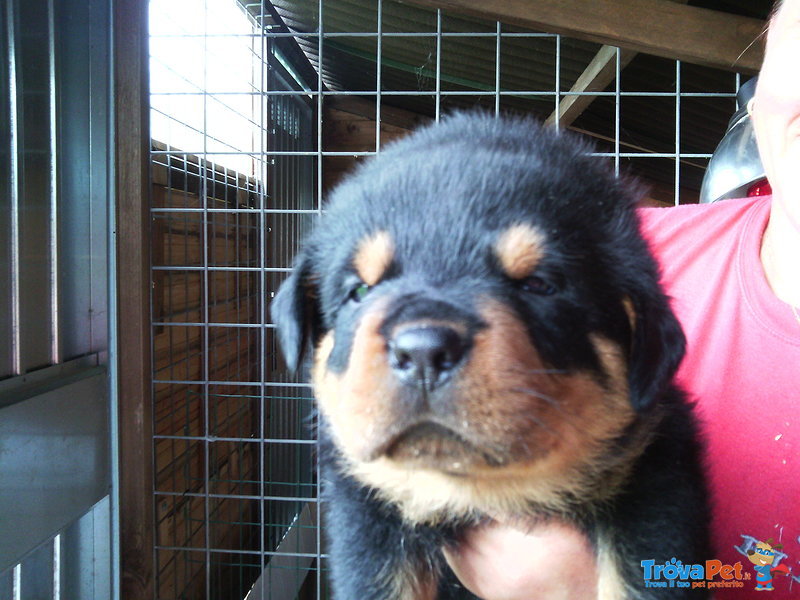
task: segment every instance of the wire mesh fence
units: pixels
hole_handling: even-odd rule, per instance
[[[653,203],[696,202],[704,168],[735,107],[739,75],[518,28],[405,5],[391,0],[279,0],[250,3],[242,0],[151,0],[152,235],[152,302],[154,426],[157,598],[279,599],[327,597],[326,564],[314,446],[312,393],[300,375],[289,374],[278,351],[268,303],[289,272],[298,245],[323,207],[324,195],[349,169],[415,127],[458,109],[523,112],[590,135],[618,170],[632,171],[647,179]],[[603,59],[606,78],[587,88],[580,83],[588,65]]]

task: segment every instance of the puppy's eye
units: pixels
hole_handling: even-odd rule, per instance
[[[366,296],[370,292],[371,287],[365,283],[362,282],[351,289],[347,299],[357,302],[361,302]]]
[[[549,296],[555,294],[558,290],[556,286],[543,278],[542,277],[533,275],[525,278],[520,281],[520,287],[525,291],[544,296]]]

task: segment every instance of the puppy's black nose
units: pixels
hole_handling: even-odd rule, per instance
[[[437,327],[417,327],[405,329],[396,334],[389,344],[389,358],[390,364],[397,377],[406,384],[420,386],[430,390],[445,382],[464,357],[468,344],[458,332],[448,327]]]

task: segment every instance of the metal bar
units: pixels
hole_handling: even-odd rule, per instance
[[[257,386],[263,382],[245,380],[237,381],[215,380],[210,380],[207,384],[215,386]],[[153,383],[160,384],[189,385],[194,385],[203,384],[202,380],[163,379],[153,379]],[[312,388],[311,384],[305,383],[271,381],[266,384],[270,387],[283,388],[292,388],[303,387]]]
[[[6,14],[8,45],[9,76],[10,148],[10,227],[11,313],[11,336],[12,374],[22,373],[20,306],[20,237],[19,232],[20,196],[20,178],[19,149],[20,143],[17,70],[16,27],[15,2],[9,1],[6,4]]]
[[[151,213],[156,214],[162,213],[167,214],[171,213],[176,214],[190,214],[194,213],[213,214],[251,214],[257,216],[263,214],[318,214],[318,211],[314,209],[261,209],[257,207],[255,208],[246,208],[240,209],[232,208],[220,209],[210,208],[206,209],[198,208],[155,208],[151,209]],[[370,156],[375,153],[369,153]]]
[[[190,436],[170,435],[158,434],[153,436],[153,439],[165,439],[193,441],[226,442],[255,443],[263,442],[268,443],[312,445],[316,444],[315,440],[290,439],[272,438],[264,437],[257,440],[250,438],[223,437],[217,436]],[[265,383],[265,386],[270,384]]]
[[[207,323],[209,328],[217,327],[247,329],[261,329],[265,330],[270,329],[274,329],[276,325],[260,323],[240,323],[220,321]],[[196,322],[184,322],[156,321],[154,320],[152,324],[155,327],[192,327],[201,326]]]
[[[735,73],[734,80],[734,85],[737,95],[739,90],[741,86],[741,74],[739,73]],[[741,108],[738,103],[738,96],[737,98],[736,105],[736,106],[737,111],[740,107]],[[689,94],[684,94],[685,98]]]
[[[500,116],[501,96],[500,92],[501,80],[501,33],[502,25],[500,21],[496,21],[495,62],[495,116]]]
[[[318,51],[319,59],[318,79],[317,88],[320,92],[319,99],[317,120],[318,150],[320,154],[317,159],[318,160],[317,185],[317,207],[321,216],[322,212],[323,175],[322,170],[322,134],[324,122],[323,122],[322,99],[323,84],[322,75],[323,55],[324,57],[323,46],[324,37],[322,35],[325,30],[324,23],[323,0],[319,0],[318,5],[319,31],[320,34]],[[321,542],[319,529],[318,528],[316,539],[317,548],[316,557],[317,564],[316,589],[316,597],[321,598],[322,577],[321,573],[322,571]],[[323,480],[318,462],[315,467],[317,483]]]
[[[217,499],[235,499],[258,500],[280,502],[295,501],[309,503],[320,503],[323,501],[317,496],[313,497],[295,496],[288,498],[284,496],[256,495],[240,494],[210,494],[209,497]],[[157,490],[153,492],[156,496],[173,497],[181,498],[186,497],[204,498],[206,496],[202,493],[159,491]],[[260,523],[266,523],[266,520]]]
[[[675,64],[676,71],[675,94],[675,162],[674,173],[674,202],[676,206],[680,205],[680,183],[681,161],[679,160],[681,143],[680,145],[681,126],[680,128],[681,108],[681,61],[676,59]]]
[[[317,156],[321,154],[323,157],[330,156],[356,157],[363,156],[372,156],[376,154],[374,151],[363,151],[341,152],[326,151],[321,153],[304,151],[292,151],[280,152],[276,151],[269,154],[276,156]],[[267,209],[268,212],[279,213],[295,213],[302,214],[307,211],[287,209]],[[197,209],[187,208],[185,209],[174,209],[177,212],[195,212],[202,211],[202,209]],[[229,212],[233,209],[208,209],[212,212]],[[695,153],[686,153],[681,156],[700,156],[705,154]],[[173,209],[165,208],[154,210],[157,212],[168,212]],[[669,95],[674,100],[674,93]],[[223,153],[234,155],[237,153]],[[253,210],[251,209],[240,209],[243,210]],[[674,156],[674,152],[669,155]]]
[[[254,551],[210,547],[206,548],[174,546],[154,546],[158,550],[166,550],[178,552],[194,552],[201,553],[210,552],[233,555],[253,555]],[[301,558],[316,558],[318,554],[312,553],[289,552],[271,551],[264,551],[265,556],[287,556]],[[324,553],[322,557],[328,557]]]
[[[59,219],[58,202],[58,152],[57,115],[58,111],[56,93],[56,83],[57,77],[55,39],[55,20],[53,0],[48,0],[47,5],[49,76],[48,89],[49,93],[50,165],[49,173],[50,181],[49,187],[50,197],[50,234],[49,238],[50,280],[50,302],[51,306],[50,333],[50,363],[55,364],[61,362],[59,316],[59,240],[58,223]]]
[[[382,81],[381,77],[383,64],[382,57],[383,40],[382,21],[383,0],[377,0],[377,37],[376,60],[376,105],[375,128],[375,154],[380,153],[381,114],[381,95]]]
[[[262,269],[259,267],[241,267],[227,266],[223,267],[211,266],[206,267],[202,266],[153,266],[152,271],[183,271],[206,272],[216,271],[219,272],[258,272]],[[274,268],[264,268],[268,272],[291,272],[291,267],[281,268],[276,267]]]
[[[268,97],[279,96],[298,97],[298,95],[313,98],[319,96],[319,92],[311,91],[299,93],[293,90],[271,90],[260,93],[246,92],[217,92],[213,95],[244,96],[256,97],[263,95]],[[548,97],[557,94],[554,90],[501,90],[499,94],[519,97],[536,96]],[[382,96],[425,96],[436,97],[436,91],[424,90],[382,90]],[[337,97],[362,96],[366,94],[374,94],[375,90],[366,89],[362,90],[349,90],[323,91],[324,95],[331,97]],[[488,92],[494,93],[494,87],[487,86],[486,90],[481,91],[467,90],[452,90],[440,91],[441,95],[464,96],[484,96]],[[735,98],[735,92],[683,92],[682,97]],[[638,91],[623,91],[620,96],[643,97],[674,97],[674,92]],[[571,90],[559,92],[563,96],[574,96],[611,97],[616,96],[615,92],[599,91],[595,92]],[[203,95],[207,92],[157,92],[152,94],[153,97],[189,97]],[[171,153],[180,155],[197,154],[180,149]],[[153,150],[154,155],[169,153],[164,151]],[[238,151],[239,154],[258,154],[248,152]],[[174,122],[181,122],[177,118]],[[194,130],[200,132],[199,128]]]
[[[266,303],[266,263],[267,259],[266,246],[266,186],[268,175],[266,154],[270,148],[269,132],[273,125],[269,119],[268,93],[271,89],[269,74],[270,38],[262,34],[261,39],[262,58],[260,67],[261,89],[264,93],[261,97],[261,125],[260,130],[261,150],[264,154],[260,162],[262,186],[258,195],[259,215],[259,258],[261,269],[259,273],[259,281],[262,300],[260,304],[260,323],[266,323],[267,314]],[[266,360],[267,352],[267,332],[265,327],[259,333],[259,379],[258,434],[259,438],[258,449],[258,472],[259,476],[258,487],[260,497],[266,497],[266,481],[265,464],[266,458],[265,423],[267,418],[266,395],[265,383],[268,377]],[[259,552],[260,572],[263,573],[266,567],[266,505],[263,501],[259,503]],[[269,0],[261,0],[260,6],[262,19],[265,11],[265,3]]]
[[[558,116],[560,113],[560,99],[561,95],[560,84],[561,47],[561,37],[559,34],[556,38],[555,74],[555,80],[554,113]],[[556,119],[555,124],[556,130],[560,129],[561,126],[560,119]]]
[[[331,38],[374,38],[378,37],[378,32],[293,32],[289,33],[269,31],[266,35],[275,39],[286,38],[315,40],[322,37]],[[163,34],[150,36],[154,39],[162,39],[179,38],[181,39],[226,37],[224,38],[239,37],[247,38],[256,36],[238,34],[214,34],[206,35],[186,33],[187,34]],[[442,37],[483,38],[494,38],[496,34],[492,32],[444,32]],[[559,34],[530,32],[505,32],[502,37],[517,38],[552,38]],[[384,32],[383,37],[406,37],[436,37],[436,33],[430,32]]]
[[[13,581],[12,585],[13,595],[13,600],[22,600],[22,564],[16,564],[13,569]]]
[[[673,158],[676,156],[675,152],[664,152],[648,151],[643,149],[641,152],[631,152],[623,153],[623,156],[638,157],[648,157],[652,158],[659,157]],[[320,214],[324,213],[324,209],[307,210],[279,209],[265,209],[266,214]],[[333,153],[329,152],[321,153],[325,156],[348,156],[352,157],[361,156],[368,157],[377,154],[371,151],[364,152],[355,152]],[[165,208],[163,209],[153,209],[157,213],[165,213],[174,212],[176,213],[207,212],[202,209],[177,209]],[[712,153],[680,153],[679,158],[709,158]],[[228,213],[235,212],[256,212],[251,209],[209,209],[208,212]],[[320,153],[306,152],[292,154],[300,156],[318,155]],[[592,154],[600,156],[607,155],[611,156],[614,153],[608,153],[596,152]],[[634,145],[620,142],[621,145],[632,146]],[[582,132],[590,136],[592,132]],[[602,135],[597,137],[602,139]]]
[[[621,49],[617,46],[615,54],[615,96],[614,100],[615,122],[614,147],[614,157],[615,173],[618,177],[620,173],[620,161],[621,157],[620,150],[620,121],[621,99],[621,74],[622,70],[621,59]]]
[[[0,63],[0,121],[3,125],[4,146],[0,162],[0,196],[6,208],[0,212],[0,235],[4,242],[0,247],[0,261],[5,267],[0,273],[0,289],[5,290],[0,296],[0,376],[7,377],[13,375],[13,342],[12,298],[11,247],[11,200],[13,195],[11,169],[11,145],[12,139],[10,105],[12,100],[10,73],[12,59],[9,34],[10,27],[9,18],[11,1],[0,8]],[[0,594],[11,595],[10,573],[0,578]]]
[[[53,547],[52,585],[53,591],[53,600],[61,600],[61,534],[57,534],[52,541]]]
[[[203,327],[202,342],[203,346],[202,365],[203,376],[202,393],[203,426],[205,437],[209,437],[209,407],[210,397],[208,380],[210,379],[209,338],[210,332],[208,328],[209,316],[209,267],[208,250],[209,246],[208,191],[208,181],[207,172],[205,169],[201,176],[201,191],[200,195],[203,209],[203,235],[202,240],[203,266],[201,303],[203,314]],[[206,598],[211,598],[211,534],[210,488],[210,443],[206,441],[203,445],[204,463],[203,467],[204,473],[203,489],[204,495],[204,535],[205,557],[205,584]],[[208,147],[208,96],[203,94],[203,157],[207,161]],[[208,85],[209,76],[208,69],[208,37],[204,35],[202,53],[204,86]],[[208,0],[204,0],[204,33],[208,32]]]
[[[443,35],[442,28],[442,13],[441,9],[436,9],[437,30],[436,33],[436,64],[435,87],[435,119],[437,123],[440,119],[441,115],[441,72],[442,50]]]

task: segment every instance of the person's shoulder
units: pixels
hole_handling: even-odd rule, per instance
[[[639,208],[638,212],[642,233],[647,240],[656,250],[664,244],[678,243],[691,245],[708,243],[712,240],[719,240],[735,236],[739,225],[744,223],[744,218],[752,209],[769,202],[769,196],[726,200],[711,204],[689,204],[666,208],[654,207]]]

